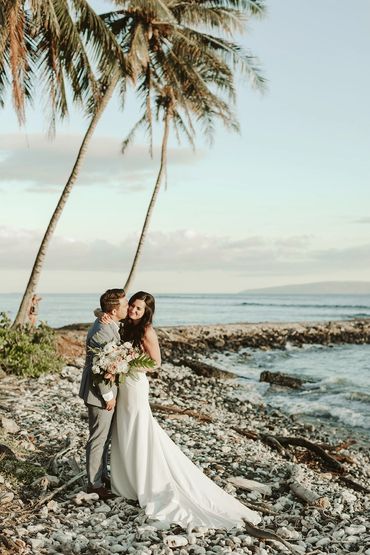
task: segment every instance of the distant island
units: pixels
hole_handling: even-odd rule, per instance
[[[358,281],[329,281],[325,282],[317,282],[301,284],[294,284],[246,290],[239,293],[243,294],[300,294],[304,295],[309,294],[355,294],[370,295],[370,282]]]

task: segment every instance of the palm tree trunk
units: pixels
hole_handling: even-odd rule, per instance
[[[161,160],[160,167],[155,185],[147,211],[144,223],[130,272],[124,287],[125,291],[127,292],[132,281],[139,258],[140,257],[154,208],[165,171],[167,162],[167,150],[169,131],[169,127],[171,116],[171,110],[167,108],[164,125],[164,130],[161,151]]]
[[[20,326],[24,326],[27,320],[28,312],[30,307],[32,296],[37,287],[46,254],[49,244],[68,198],[79,173],[83,161],[86,155],[89,144],[98,123],[109,101],[112,96],[118,81],[118,72],[113,77],[90,123],[81,145],[71,173],[60,197],[43,238],[34,262],[30,277],[15,319],[13,323],[13,327]]]

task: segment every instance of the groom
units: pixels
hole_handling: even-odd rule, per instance
[[[108,450],[110,439],[112,419],[116,402],[117,386],[113,383],[107,384],[102,382],[95,386],[92,379],[93,352],[89,348],[101,349],[108,343],[113,341],[119,343],[120,339],[119,330],[119,321],[127,316],[128,302],[123,289],[109,289],[100,298],[101,310],[111,316],[110,324],[104,324],[97,319],[87,333],[86,352],[86,360],[80,386],[79,395],[84,401],[88,409],[89,431],[89,437],[86,447],[86,466],[88,481],[88,493],[97,493],[101,499],[108,499],[112,495],[108,489],[110,485],[107,469]]]

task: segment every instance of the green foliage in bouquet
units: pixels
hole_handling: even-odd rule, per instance
[[[129,375],[133,377],[138,377],[137,371],[140,369],[151,369],[156,366],[156,362],[150,357],[144,353],[143,353],[134,359],[135,360],[130,361],[129,366],[130,370]],[[128,374],[120,374],[118,379],[119,383],[123,383]]]
[[[57,354],[55,335],[54,331],[44,323],[42,323],[36,327],[27,326],[21,329],[12,329],[10,320],[6,313],[0,313],[0,369],[6,373],[26,377],[36,377],[48,372],[59,371],[63,365],[63,359]]]

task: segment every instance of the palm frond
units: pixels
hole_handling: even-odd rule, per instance
[[[131,129],[126,137],[123,141],[121,147],[121,151],[124,155],[127,149],[130,145],[131,145],[135,138],[136,134],[139,130],[141,128],[147,123],[146,118],[146,114],[144,114],[134,125]]]

